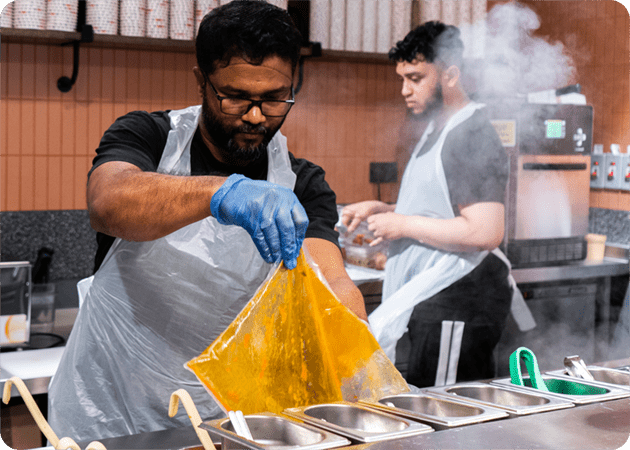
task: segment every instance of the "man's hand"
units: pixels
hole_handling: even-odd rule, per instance
[[[384,241],[391,241],[405,237],[404,227],[406,222],[407,216],[406,216],[392,212],[387,212],[370,216],[367,220],[368,226],[368,230],[372,232],[375,238],[370,244],[370,246],[375,246]]]
[[[361,222],[366,220],[370,216],[374,214],[395,210],[395,205],[389,205],[383,202],[373,200],[375,201],[364,201],[348,205],[343,208],[341,216],[341,222],[348,228],[348,232],[353,232],[358,227]]]
[[[267,263],[278,262],[281,258],[288,269],[296,268],[297,257],[301,248],[309,222],[306,212],[293,192],[289,189],[266,181],[252,180],[241,175],[235,174],[230,176],[216,193],[212,197],[210,206],[212,214],[220,224],[241,226],[250,234],[259,252]]]

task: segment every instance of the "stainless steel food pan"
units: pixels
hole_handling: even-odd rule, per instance
[[[539,392],[527,392],[510,387],[477,382],[468,382],[454,385],[430,388],[425,389],[428,392],[453,398],[462,398],[468,401],[481,405],[491,406],[503,410],[513,416],[517,416],[566,408],[575,406],[572,401]]]
[[[542,377],[550,393],[544,392],[545,395],[552,395],[569,400],[578,405],[624,398],[630,396],[630,390],[619,388],[609,384],[605,386],[601,383],[595,383],[568,377],[554,376],[547,374],[543,374]],[[523,377],[524,386],[516,385],[512,384],[510,378],[505,378],[491,381],[491,384],[496,384],[505,386],[509,386],[515,389],[524,390],[528,392],[540,392],[532,387],[529,378]],[[575,392],[580,392],[576,396]]]
[[[434,431],[430,426],[401,417],[373,409],[356,403],[340,402],[303,407],[286,409],[283,413],[298,419],[347,438],[356,443],[367,443],[411,436]]]
[[[594,378],[594,382],[600,383],[611,384],[624,389],[630,389],[630,372],[623,370],[614,369],[597,366],[587,366],[588,370]],[[556,376],[561,376],[572,377],[564,368],[559,370],[547,372],[549,375]]]
[[[319,450],[335,448],[350,445],[350,440],[324,430],[272,413],[262,413],[258,414],[246,415],[245,419],[254,440],[246,439],[236,434],[235,430],[229,418],[218,419],[201,423],[199,427],[221,436],[221,450],[228,450],[263,450],[288,449],[286,448],[305,450]]]
[[[377,402],[363,402],[363,405],[376,409],[414,420],[426,423],[437,429],[446,429],[454,427],[479,423],[509,417],[506,412],[484,405],[476,405],[459,399],[434,396],[423,393],[417,394],[401,394],[384,397]]]

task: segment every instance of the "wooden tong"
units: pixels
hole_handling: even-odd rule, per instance
[[[11,387],[15,385],[40,430],[56,450],[65,450],[69,449],[76,450],[81,450],[77,443],[73,439],[66,437],[59,439],[50,426],[44,417],[28,389],[22,380],[17,377],[12,377],[5,382],[2,400],[4,404],[8,404],[11,397]],[[97,441],[90,442],[85,450],[106,450],[106,447],[101,443]]]
[[[217,450],[207,432],[199,427],[202,422],[197,409],[188,392],[183,389],[179,389],[171,394],[168,413],[169,417],[173,417],[177,413],[179,401],[181,401],[198,436],[205,450]]]

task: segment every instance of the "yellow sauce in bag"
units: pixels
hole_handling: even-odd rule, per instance
[[[398,371],[384,353],[366,325],[339,301],[308,264],[302,251],[295,269],[290,271],[281,264],[273,275],[260,289],[230,325],[202,354],[188,362],[187,366],[201,381],[225,410],[241,410],[245,415],[260,412],[282,412],[285,408],[311,405],[343,400],[350,401],[364,400],[375,401],[384,396],[409,391],[409,387]]]

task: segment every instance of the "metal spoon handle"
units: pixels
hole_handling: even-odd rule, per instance
[[[573,377],[580,378],[591,381],[594,381],[594,379],[583,360],[579,356],[569,356],[564,358],[564,365],[568,373]]]

